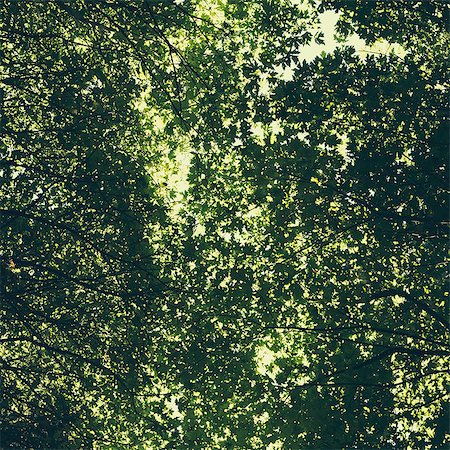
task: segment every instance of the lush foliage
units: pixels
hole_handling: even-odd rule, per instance
[[[320,3],[285,1],[223,2],[90,0],[10,2],[0,5],[1,129],[0,157],[1,275],[3,334],[1,340],[2,448],[131,448],[222,449],[445,448],[449,443],[449,304],[447,287],[448,213],[448,8],[445,2],[324,1]],[[335,47],[311,59],[304,58],[308,49],[323,42],[320,11],[338,12]],[[355,32],[367,43],[361,52],[345,44]],[[382,40],[394,49],[383,53],[376,48]],[[176,171],[186,186],[172,182]]]

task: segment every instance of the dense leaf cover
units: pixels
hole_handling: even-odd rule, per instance
[[[116,448],[239,449],[445,448],[449,443],[449,301],[446,281],[449,221],[448,138],[448,7],[443,1],[303,1],[204,2],[160,0],[8,1],[0,4],[0,139],[0,267],[2,300],[1,375],[1,448],[40,449]],[[321,43],[320,12],[338,12],[335,49],[307,61],[302,55],[310,45]],[[186,191],[164,183],[180,155],[189,161]],[[356,32],[368,45],[359,52],[345,42]],[[379,40],[398,46],[395,51],[377,52]]]

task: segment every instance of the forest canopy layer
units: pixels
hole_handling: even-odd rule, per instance
[[[448,270],[449,208],[449,8],[445,0],[253,0],[3,0],[0,4],[0,276],[2,335],[0,339],[1,449],[368,449],[442,449],[450,446],[449,389],[450,376]]]

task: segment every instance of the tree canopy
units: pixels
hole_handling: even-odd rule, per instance
[[[450,445],[448,249],[449,228],[448,115],[449,6],[443,1],[255,0],[251,2],[187,0],[5,0],[0,6],[0,244],[0,279],[2,326],[0,342],[1,448],[36,449],[281,449],[446,448]]]

